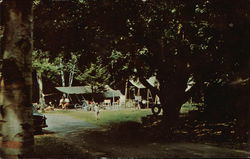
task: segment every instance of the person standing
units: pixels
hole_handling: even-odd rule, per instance
[[[94,108],[96,119],[97,120],[99,120],[99,116],[100,112],[98,104],[94,104]]]
[[[64,109],[68,109],[66,108],[70,105],[70,101],[69,98],[65,98],[64,103],[65,101],[63,108]]]
[[[63,95],[59,102],[59,107],[62,107],[63,109],[65,102],[65,97]]]

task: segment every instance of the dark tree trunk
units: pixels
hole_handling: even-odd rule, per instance
[[[161,103],[163,110],[163,122],[164,126],[169,127],[174,127],[178,125],[179,115],[180,110],[182,105],[186,102],[188,98],[186,93],[185,90],[187,86],[187,76],[178,76],[178,78],[174,78],[177,76],[172,76],[172,78],[170,79],[164,79],[160,78],[160,93],[159,95]]]

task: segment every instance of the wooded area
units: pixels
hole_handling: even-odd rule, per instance
[[[43,91],[42,80],[49,81],[55,86],[89,85],[98,87],[98,91],[102,91],[107,84],[116,89],[124,90],[125,83],[129,79],[139,79],[154,95],[158,94],[163,110],[162,126],[167,133],[171,133],[172,128],[178,125],[179,113],[182,105],[192,97],[194,101],[204,103],[204,111],[202,115],[202,120],[217,121],[231,121],[236,120],[237,137],[247,139],[249,135],[250,117],[250,89],[249,85],[250,79],[249,74],[250,66],[250,0],[244,0],[233,1],[229,0],[161,0],[157,1],[153,0],[76,0],[64,1],[46,0],[42,1],[38,0],[4,0],[0,3],[1,11],[1,26],[0,30],[1,46],[1,92],[0,117],[2,145],[8,147],[8,142],[20,142],[19,146],[24,148],[15,154],[27,154],[26,150],[31,150],[27,145],[32,145],[33,136],[29,129],[31,123],[28,119],[30,113],[31,95],[31,71],[36,72],[37,79],[40,83],[40,97],[44,96]],[[159,88],[153,87],[145,80],[155,75],[160,84]],[[13,128],[8,125],[10,119],[20,124],[20,128]],[[186,92],[188,81],[191,76],[195,84]],[[17,139],[8,136],[8,134],[14,135],[19,134]],[[8,155],[8,151],[3,150]]]

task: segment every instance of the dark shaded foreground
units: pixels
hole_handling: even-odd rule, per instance
[[[31,157],[54,158],[70,158],[97,157],[150,157],[148,158],[157,157],[171,158],[174,157],[182,158],[191,157],[207,157],[205,158],[214,157],[249,157],[250,155],[249,143],[231,141],[229,140],[223,140],[222,133],[213,133],[219,131],[213,127],[211,131],[207,130],[204,124],[196,123],[196,130],[191,126],[192,131],[197,131],[197,134],[190,134],[191,131],[187,130],[188,125],[182,129],[173,130],[174,133],[170,137],[159,130],[157,123],[143,125],[138,123],[130,122],[111,125],[109,128],[101,128],[77,119],[72,118],[64,115],[53,115],[51,114],[47,116],[48,118],[48,123],[56,119],[58,120],[45,131],[46,134],[36,136],[36,141],[35,152]],[[198,130],[202,131],[199,134]],[[218,129],[222,127],[219,125]]]

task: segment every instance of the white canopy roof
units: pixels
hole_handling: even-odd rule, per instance
[[[70,87],[56,87],[56,89],[63,93],[70,94],[91,94],[92,92],[91,86],[74,86]],[[106,85],[105,88],[105,92],[104,90],[103,94],[106,98],[117,97],[121,96],[122,94],[120,90],[115,90],[110,87],[111,86]]]
[[[136,80],[131,79],[131,80],[128,81],[133,85],[138,88],[147,88],[138,80],[134,81]],[[153,76],[148,79],[147,80],[147,81],[151,86],[156,87],[156,86],[158,82],[158,81],[155,76]]]

